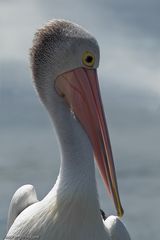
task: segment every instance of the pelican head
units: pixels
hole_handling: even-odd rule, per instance
[[[31,63],[34,81],[37,90],[43,103],[44,103],[50,113],[57,116],[62,109],[70,114],[72,112],[88,137],[93,148],[93,152],[105,185],[113,199],[117,212],[118,216],[123,216],[123,211],[119,196],[117,183],[111,147],[108,131],[101,99],[96,68],[97,70],[99,63],[99,47],[95,38],[88,32],[81,27],[68,21],[62,20],[55,20],[51,21],[36,33],[31,51]],[[63,114],[61,114],[62,119]]]

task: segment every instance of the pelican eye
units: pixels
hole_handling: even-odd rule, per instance
[[[82,56],[82,62],[85,66],[89,67],[89,68],[94,66],[95,61],[95,57],[94,56],[91,52],[87,51],[85,51]]]

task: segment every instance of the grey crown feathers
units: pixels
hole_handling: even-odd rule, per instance
[[[33,42],[33,46],[30,51],[31,61],[31,65],[33,76],[34,82],[39,93],[42,98],[44,97],[44,84],[50,85],[49,81],[53,80],[60,74],[78,67],[83,67],[82,58],[83,52],[87,50],[92,52],[96,56],[95,61],[94,67],[97,68],[99,64],[99,47],[97,42],[95,38],[88,32],[80,26],[71,22],[64,20],[53,20],[48,22],[45,26],[39,29],[35,35]]]

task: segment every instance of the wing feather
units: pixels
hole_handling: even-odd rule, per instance
[[[116,216],[109,216],[104,222],[106,228],[109,233],[111,240],[131,240],[131,239],[127,230],[125,226],[120,219]]]
[[[17,190],[14,194],[11,200],[8,213],[7,229],[9,230],[9,229],[18,215],[25,209],[29,206],[37,202],[38,202],[37,196],[36,193],[34,186],[27,184],[28,185],[24,185]]]

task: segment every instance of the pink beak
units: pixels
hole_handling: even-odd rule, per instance
[[[64,97],[65,100],[85,130],[90,140],[93,147],[94,155],[96,160],[102,177],[105,185],[113,199],[117,212],[117,213],[120,218],[123,214],[123,209],[121,205],[118,189],[115,170],[110,140],[106,122],[102,103],[100,93],[97,75],[97,73],[95,69],[78,68],[71,71],[64,73],[58,77],[55,82],[55,87],[60,96]]]

